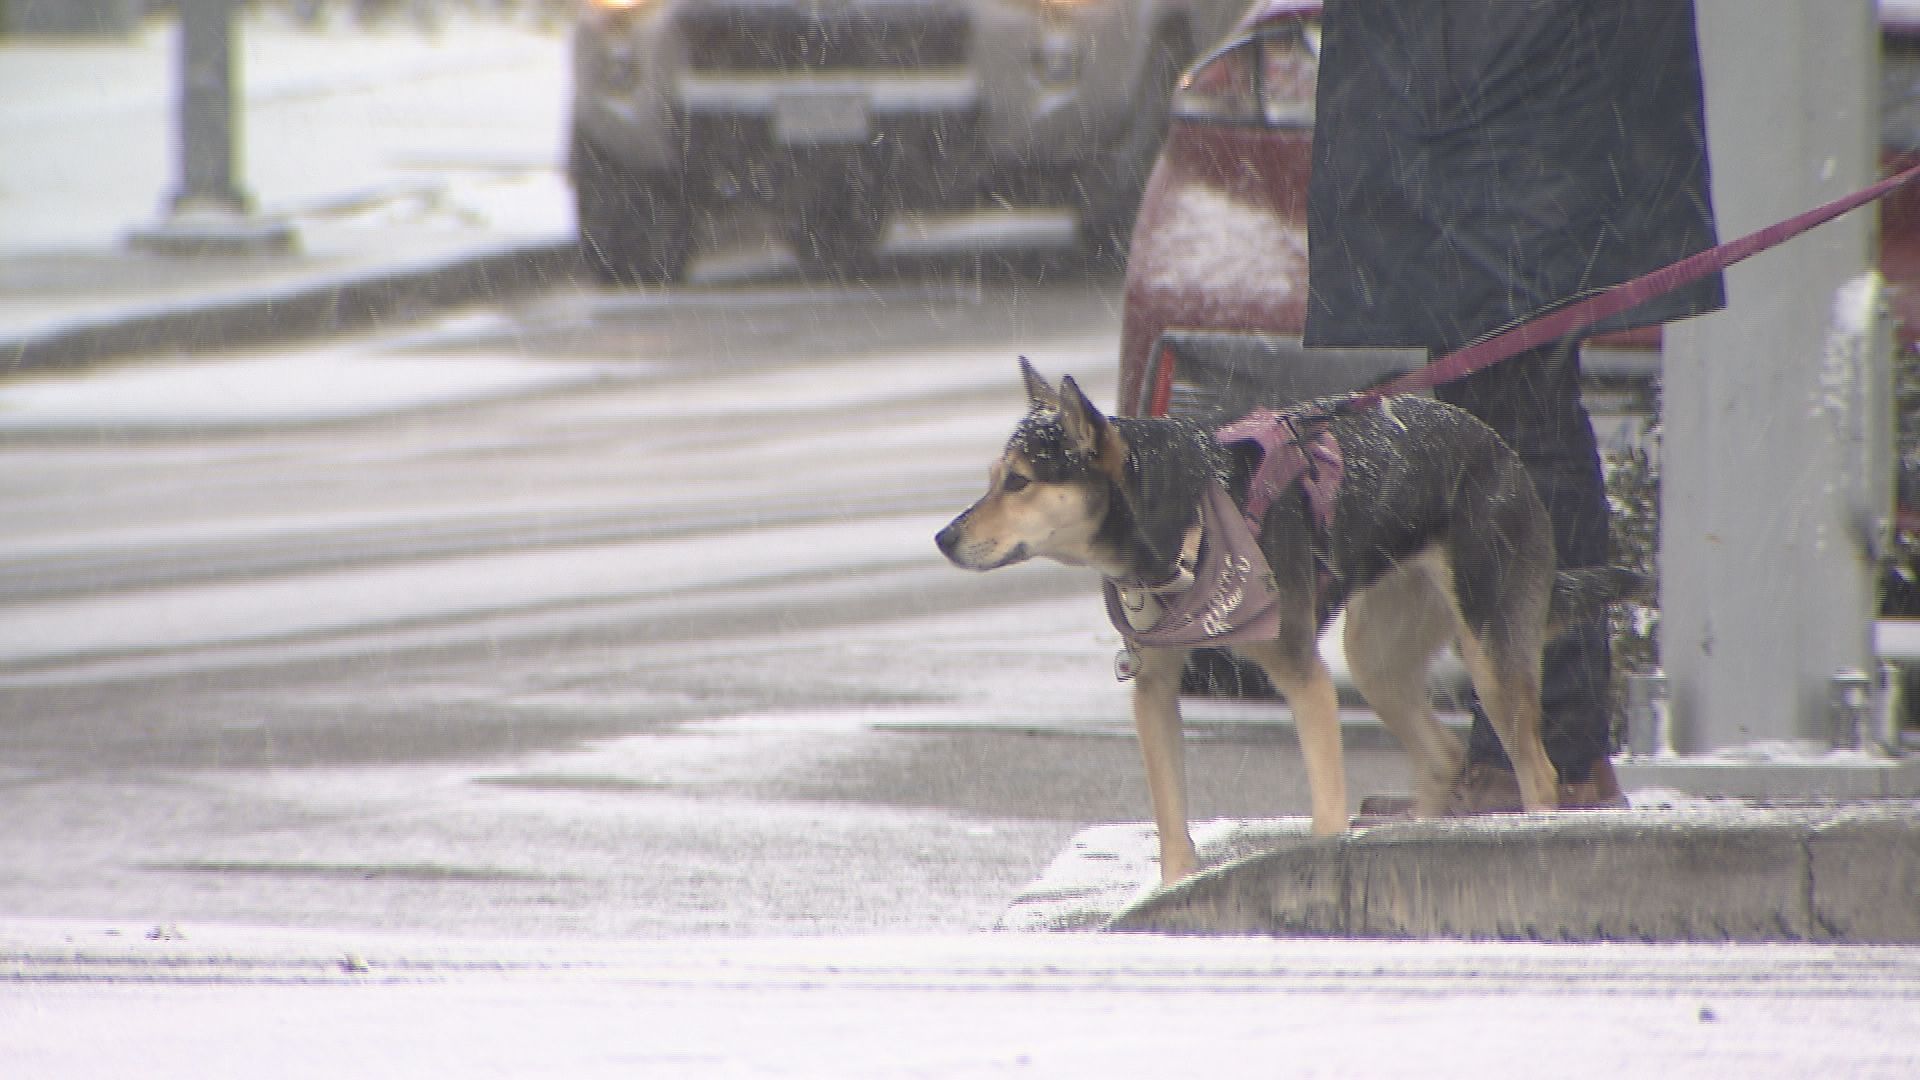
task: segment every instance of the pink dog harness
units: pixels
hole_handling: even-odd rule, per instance
[[[1314,522],[1323,534],[1330,526],[1344,467],[1340,449],[1327,426],[1331,418],[1324,413],[1276,412],[1263,408],[1213,433],[1221,444],[1252,442],[1261,448],[1261,458],[1250,482],[1245,507],[1237,506],[1219,481],[1210,482],[1199,505],[1200,521],[1191,531],[1175,577],[1162,585],[1123,585],[1108,579],[1102,587],[1111,621],[1131,646],[1192,647],[1274,639],[1278,632],[1280,599],[1275,580],[1257,542],[1271,502],[1296,483],[1303,487]],[[1131,677],[1128,655],[1122,655],[1121,678]]]

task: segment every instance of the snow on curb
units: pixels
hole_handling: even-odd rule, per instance
[[[1067,847],[1035,880],[1019,892],[996,924],[995,929],[1022,931],[1086,931],[1102,929],[1114,915],[1146,897],[1159,885],[1158,841],[1155,827],[1146,823],[1120,823],[1092,826],[1075,835]],[[1202,869],[1220,866],[1273,848],[1278,841],[1310,836],[1310,822],[1305,818],[1257,820],[1215,819],[1190,826]]]

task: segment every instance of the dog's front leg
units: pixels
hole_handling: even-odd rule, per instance
[[[1324,836],[1341,834],[1348,828],[1347,806],[1337,692],[1330,673],[1311,642],[1303,649],[1289,650],[1276,643],[1234,647],[1236,651],[1258,662],[1288,703],[1295,722],[1310,789],[1313,833]]]
[[[1182,649],[1140,649],[1138,671],[1134,679],[1132,705],[1159,841],[1162,884],[1172,884],[1192,874],[1198,868],[1195,848],[1188,829],[1184,773],[1184,747],[1178,696],[1180,678],[1188,653]]]

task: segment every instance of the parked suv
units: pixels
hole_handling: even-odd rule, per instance
[[[1199,48],[1219,38],[1241,12],[1241,0],[587,0],[574,34],[574,95],[569,162],[583,250],[601,276],[616,281],[671,281],[681,275],[707,217],[747,199],[776,209],[802,261],[839,265],[872,249],[896,212],[1063,205],[1078,211],[1084,241],[1123,250],[1140,192],[1160,146],[1174,81]]]

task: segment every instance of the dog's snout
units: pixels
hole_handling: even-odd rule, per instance
[[[960,540],[960,532],[956,523],[950,523],[939,531],[935,537],[936,546],[947,557],[951,560],[954,556],[955,549]]]

